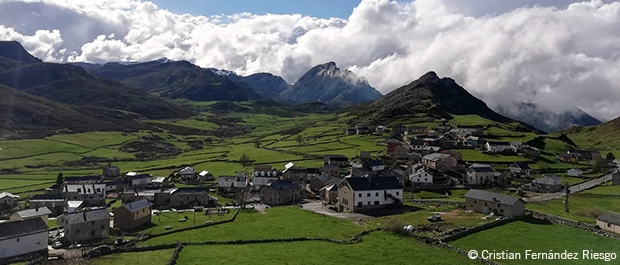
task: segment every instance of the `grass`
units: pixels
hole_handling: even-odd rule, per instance
[[[457,150],[462,153],[464,161],[469,161],[473,162],[480,161],[485,162],[489,161],[498,162],[514,162],[529,161],[529,159],[519,156],[514,156],[494,155],[486,154],[476,150]]]
[[[491,229],[478,232],[449,243],[466,250],[476,249],[480,254],[482,250],[498,252],[504,251],[521,253],[521,259],[517,260],[495,260],[502,264],[509,265],[547,264],[551,265],[556,264],[604,264],[604,261],[586,261],[582,260],[581,255],[583,250],[590,250],[594,252],[617,252],[617,241],[607,238],[595,235],[585,231],[573,228],[551,224],[547,222],[530,219],[523,221],[518,221],[510,223]],[[569,251],[579,253],[580,260],[539,260],[525,259],[525,250],[542,253]]]
[[[620,195],[620,185],[612,186],[611,183],[607,183],[609,184],[604,184],[589,190],[585,191],[585,193],[593,194],[610,195]]]
[[[144,245],[175,242],[180,241],[198,242],[209,240],[263,239],[271,238],[294,237],[323,237],[337,239],[347,239],[356,234],[368,228],[357,225],[350,220],[338,219],[306,211],[296,206],[292,207],[275,207],[267,210],[265,214],[261,214],[254,210],[250,210],[242,211],[234,222],[192,231],[182,232],[151,239],[142,243]]]
[[[271,243],[244,245],[224,245],[190,246],[184,247],[177,264],[205,264],[205,259],[208,259],[208,264],[354,264],[411,264],[413,260],[427,265],[460,264],[477,264],[466,257],[445,249],[425,245],[413,239],[400,237],[384,232],[376,232],[364,237],[363,242],[353,245],[344,245],[325,242],[319,242],[313,241],[307,242]]]
[[[56,135],[44,138],[48,140],[66,143],[84,147],[89,148],[97,148],[105,146],[118,145],[124,142],[136,139],[137,136],[130,134],[118,132],[88,132],[86,133],[68,134],[60,135]]]
[[[190,212],[192,211],[184,212],[163,212],[156,216],[152,216],[152,220],[155,224],[155,226],[145,229],[140,233],[145,233],[149,234],[160,233],[166,231],[164,228],[166,226],[171,226],[176,229],[194,226],[203,224],[207,221],[214,221],[226,220],[231,218],[234,212],[219,215],[215,213],[207,215],[205,213],[207,212]],[[185,222],[179,222],[178,220],[184,218],[186,215],[189,219]]]
[[[10,140],[0,141],[0,160],[4,161],[5,164],[7,159],[16,158],[16,157],[33,156],[48,153],[74,153],[85,152],[90,149],[72,144],[58,142],[41,139],[32,140],[28,139],[26,140]]]
[[[162,265],[166,265],[170,259],[175,249],[166,249],[162,250],[141,252],[127,253],[113,254],[94,259],[89,260],[84,264],[93,265],[124,265],[129,264]],[[182,264],[181,262],[176,264]]]
[[[589,196],[584,196],[577,194],[569,195],[569,213],[564,213],[564,208],[563,199],[559,199],[543,202],[537,202],[529,203],[525,206],[529,209],[535,210],[552,214],[575,220],[594,224],[596,222],[595,218],[599,215],[607,211],[613,211],[620,212],[620,198],[595,197]]]

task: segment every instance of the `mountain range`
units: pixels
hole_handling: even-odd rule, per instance
[[[531,103],[520,103],[522,104],[500,105],[495,108],[497,112],[508,117],[525,122],[537,128],[549,133],[556,132],[576,126],[591,126],[601,124],[601,121],[595,118],[578,108],[571,110],[558,113],[541,107]]]
[[[267,72],[243,76],[227,70],[200,67],[186,61],[175,61],[165,58],[147,62],[115,62],[105,64],[75,63],[60,64],[44,62],[28,53],[17,41],[2,41],[0,45],[0,82],[2,95],[9,95],[0,100],[1,113],[11,113],[1,117],[0,131],[12,131],[41,129],[46,131],[65,129],[73,131],[102,130],[153,129],[151,125],[141,122],[147,119],[183,118],[195,115],[195,111],[174,103],[170,99],[188,99],[194,101],[270,101],[279,104],[324,103],[331,107],[349,107],[361,122],[382,124],[399,119],[417,119],[423,116],[448,119],[453,115],[474,114],[484,118],[502,123],[514,123],[518,120],[525,121],[519,127],[528,130],[556,131],[575,125],[593,125],[601,122],[579,110],[562,115],[544,111],[532,104],[517,105],[517,111],[510,112],[500,106],[496,113],[482,101],[476,98],[450,78],[439,78],[435,72],[429,72],[418,79],[384,96],[370,85],[365,79],[348,70],[339,68],[333,61],[313,67],[291,85],[280,77]],[[43,121],[35,117],[47,117]]]

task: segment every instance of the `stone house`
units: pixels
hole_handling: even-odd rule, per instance
[[[189,166],[184,168],[179,171],[179,174],[182,180],[190,181],[196,179],[196,172],[194,168]]]
[[[421,169],[416,172],[410,175],[409,179],[411,183],[426,184],[432,184],[433,182],[433,174],[427,170],[423,169]]]
[[[457,167],[458,163],[457,159],[452,156],[447,154],[437,153],[433,153],[422,157],[422,162],[426,167],[440,171],[446,171],[453,170]]]
[[[269,205],[290,205],[295,203],[302,198],[301,195],[301,187],[297,184],[291,181],[287,180],[281,180],[279,181],[272,182],[264,186],[260,190],[260,195],[261,203]]]
[[[466,203],[466,209],[485,214],[494,213],[495,215],[499,215],[507,217],[517,216],[521,216],[525,215],[525,203],[521,198],[512,196],[475,189],[470,189],[465,195]]]
[[[381,160],[368,160],[362,164],[365,169],[372,171],[380,171],[385,169],[385,166],[383,161]]]
[[[186,187],[184,188],[178,188],[174,190],[170,193],[170,207],[177,209],[190,209],[195,206],[213,207],[217,206],[217,198],[210,195],[208,187]]]
[[[325,165],[329,164],[334,165],[341,167],[345,167],[349,165],[349,161],[347,157],[343,155],[324,155],[324,163]]]
[[[510,172],[511,175],[516,176],[526,177],[530,177],[531,169],[527,163],[525,162],[515,162],[508,168]]]
[[[474,164],[468,168],[466,172],[466,184],[473,185],[484,185],[489,183],[495,180],[495,176],[497,171],[489,165],[483,164]]]
[[[402,145],[400,145],[394,148],[394,149],[389,155],[396,159],[408,159],[411,150],[408,146]]]
[[[121,174],[120,168],[117,166],[105,166],[107,167],[103,167],[103,174],[104,178],[114,178],[120,176]]]
[[[398,207],[402,204],[403,196],[403,188],[397,178],[393,177],[369,177],[367,178],[345,178],[338,186],[338,210],[341,212],[355,212],[390,207]]]
[[[218,189],[223,192],[229,192],[227,193],[235,192],[240,189],[243,189],[249,186],[250,182],[250,178],[247,176],[220,176],[218,179]]]
[[[560,177],[553,175],[549,175],[540,178],[534,179],[531,184],[525,186],[526,189],[537,192],[544,192],[548,193],[557,192],[562,189],[562,180]]]
[[[9,264],[7,259],[28,255],[37,255],[46,257],[48,253],[48,225],[39,218],[33,218],[24,220],[0,223],[0,264]]]
[[[503,152],[507,150],[512,150],[511,147],[510,143],[506,142],[490,142],[490,141],[485,144],[486,151],[492,153],[499,153]]]
[[[64,239],[66,243],[71,244],[77,242],[82,242],[105,239],[109,236],[110,230],[110,215],[106,209],[95,209],[97,210],[92,210],[73,213],[67,213],[62,215],[57,218],[57,225],[64,228]]]
[[[322,200],[323,200],[328,204],[333,204],[337,203],[338,199],[338,186],[337,184],[333,184],[324,187],[319,190],[319,193]]]
[[[124,178],[128,186],[133,186],[131,187],[138,186],[146,186],[150,185],[152,180],[152,176],[149,174],[143,174],[136,172],[128,172]]]
[[[596,220],[597,226],[604,230],[620,234],[620,213],[612,212],[606,212],[597,217]]]
[[[54,184],[49,187],[45,189],[45,194],[58,194],[62,195],[63,193],[63,184]]]
[[[36,194],[31,197],[28,201],[31,208],[36,208],[47,207],[51,211],[50,215],[55,216],[59,215],[63,213],[68,204],[63,195],[61,194]]]
[[[65,200],[78,201],[84,201],[86,206],[92,207],[93,206],[101,206],[105,205],[106,184],[101,183],[99,184],[88,184],[64,185],[64,192]]]
[[[114,180],[110,181],[107,181],[103,183],[106,185],[106,192],[116,192],[121,191],[126,187],[126,183],[124,181],[120,180]]]
[[[579,169],[572,168],[572,169],[567,170],[567,175],[573,177],[582,177],[583,175],[583,171]]]
[[[340,176],[340,167],[335,165],[329,164],[327,164],[323,166],[322,171],[323,174],[329,176],[333,176],[335,177]]]
[[[211,173],[208,171],[202,171],[198,174],[199,182],[200,180],[205,181],[210,181],[215,180],[215,176]]]
[[[114,216],[114,227],[118,228],[122,230],[129,230],[137,228],[151,223],[151,217],[152,203],[145,199],[131,202],[113,210]]]
[[[270,169],[266,170],[255,170],[254,172],[254,176],[252,181],[252,185],[254,188],[254,190],[260,190],[261,187],[271,182],[278,181],[280,178],[280,174],[277,170],[273,170]]]
[[[48,218],[51,213],[52,215],[52,212],[48,208],[44,206],[44,207],[35,208],[27,209],[16,212],[11,215],[10,214],[9,220],[12,221],[27,220],[25,219],[40,218],[47,226],[48,222]]]
[[[11,209],[17,206],[19,200],[19,196],[6,192],[2,192],[1,194],[0,192],[0,209]]]

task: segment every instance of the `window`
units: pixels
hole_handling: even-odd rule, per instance
[[[501,204],[498,203],[497,206],[499,208],[501,208]]]
[[[19,242],[20,242],[20,238],[17,238],[16,241]]]
[[[77,190],[78,193],[81,193],[81,189],[79,187]]]
[[[97,188],[97,193],[100,193],[101,191],[101,189],[99,188]]]
[[[425,178],[424,181],[427,181],[427,178]]]
[[[397,190],[396,195],[399,196],[399,192]]]
[[[611,223],[607,223],[607,227],[611,227]]]
[[[487,202],[485,202],[484,205],[487,206]]]
[[[362,207],[363,205],[363,203],[362,202],[358,202],[358,207]]]
[[[105,229],[105,225],[101,225],[101,230],[104,230]]]
[[[77,229],[76,232],[76,234],[79,234],[80,233],[80,229]]]
[[[91,230],[91,234],[90,232],[91,236],[93,236],[95,235],[95,230]]]
[[[374,205],[379,205],[379,201],[374,201]]]
[[[371,202],[369,201],[368,200],[367,205],[371,205]]]
[[[41,244],[41,242],[40,241],[35,244],[38,246],[42,245]]]
[[[375,196],[377,196],[378,198],[379,194],[377,191]]]
[[[367,193],[367,197],[370,197],[370,193]]]
[[[361,199],[362,195],[361,192],[360,194],[359,192],[358,197],[360,197]]]

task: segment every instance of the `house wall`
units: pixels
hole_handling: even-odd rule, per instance
[[[384,206],[396,203],[392,198],[386,196],[387,193],[391,194],[402,202],[403,190],[401,189],[396,189],[392,190],[379,190],[357,191],[354,192],[354,211],[364,210],[368,209],[379,208],[385,207]]]
[[[120,169],[117,170],[115,169],[104,168],[103,171],[103,175],[107,177],[113,177],[120,176]]]
[[[597,220],[597,224],[601,229],[616,233],[620,233],[620,226],[618,225],[613,224],[605,222],[606,221]]]
[[[132,212],[125,208],[121,207],[114,210],[114,226],[120,229],[124,230],[128,229],[132,229],[151,223],[151,207],[144,208],[139,210],[135,212]]]
[[[325,198],[324,198],[327,203],[330,204],[336,203],[338,200],[338,191],[331,191],[329,192],[325,192]]]
[[[7,196],[8,197],[1,198],[0,201],[0,205],[5,205],[12,208],[16,206],[17,204],[17,200],[16,202],[15,198]]]
[[[65,239],[68,243],[81,242],[85,241],[96,240],[106,238],[109,236],[109,231],[110,225],[109,219],[104,220],[92,221],[75,224],[67,224],[66,219],[63,217],[57,219],[58,226],[64,226]]]
[[[140,178],[138,179],[131,179],[131,186],[146,186],[150,184],[152,180],[151,178]]]
[[[498,204],[497,202],[478,200],[470,198],[466,198],[466,210],[470,210],[481,213],[486,214],[493,212],[496,214],[501,215],[506,217],[517,216],[521,216],[525,214],[525,204],[523,201],[519,201],[512,206],[502,204]]]
[[[259,188],[271,182],[277,181],[280,179],[277,177],[254,177],[253,184],[254,186]]]
[[[467,173],[467,184],[474,185],[483,185],[488,180],[492,180],[494,176],[494,172],[476,172],[472,170],[468,170]]]
[[[418,183],[433,183],[433,175],[426,172],[422,172],[414,174],[413,174],[410,180],[411,182]]]
[[[260,192],[261,202],[268,205],[280,205],[293,204],[301,198],[301,188],[298,187],[296,188],[282,190],[278,190],[274,189],[270,186],[266,186],[261,188]]]
[[[42,251],[47,249],[48,237],[48,232],[46,231],[30,234],[17,237],[12,237],[0,240],[0,259],[8,258],[22,255],[34,252]]]
[[[338,188],[338,201],[339,211],[342,212],[350,212],[354,211],[354,201],[355,203],[354,193],[349,187],[349,186],[345,184],[341,184]]]
[[[172,193],[170,196],[170,207],[175,208],[191,208],[195,206],[210,206],[210,198],[207,193],[203,193],[183,194]]]
[[[575,177],[582,176],[582,174],[583,172],[576,170],[568,170],[567,173],[568,176],[573,176]]]

